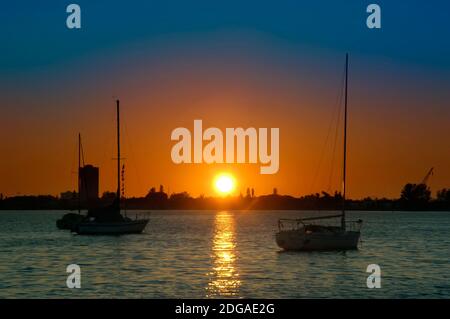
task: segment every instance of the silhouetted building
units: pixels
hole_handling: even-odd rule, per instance
[[[80,198],[82,202],[97,200],[99,196],[99,168],[91,165],[86,165],[80,168],[79,174],[80,188]]]

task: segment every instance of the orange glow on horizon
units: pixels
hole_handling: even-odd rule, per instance
[[[326,70],[307,61],[299,61],[295,70],[277,63],[260,65],[255,62],[220,64],[199,55],[198,59],[180,62],[176,59],[155,63],[142,60],[123,68],[114,61],[107,61],[96,69],[88,65],[74,76],[61,79],[50,72],[45,81],[34,81],[32,89],[22,88],[17,82],[14,90],[5,91],[4,104],[11,106],[2,113],[0,152],[0,192],[7,196],[30,194],[58,194],[68,190],[76,190],[76,136],[81,131],[86,162],[100,167],[100,192],[116,190],[115,145],[115,107],[113,95],[121,99],[122,145],[125,168],[125,197],[145,196],[151,187],[162,185],[167,193],[188,192],[192,197],[216,195],[212,181],[218,172],[229,172],[238,183],[232,194],[246,193],[247,188],[254,188],[256,196],[272,193],[276,187],[279,194],[298,196],[323,191],[341,191],[341,131],[338,137],[334,163],[330,146],[322,161],[322,153],[342,72],[337,56],[336,69]],[[429,181],[434,196],[438,189],[450,186],[450,153],[447,148],[450,111],[446,103],[450,98],[450,92],[439,89],[439,83],[421,82],[420,78],[401,69],[388,75],[400,85],[385,85],[386,76],[380,77],[375,68],[360,62],[363,70],[353,67],[350,73],[347,185],[349,198],[380,197],[399,197],[402,186],[408,182],[419,182],[432,165],[437,172]],[[175,127],[191,127],[194,119],[203,119],[204,127],[280,128],[280,170],[274,175],[260,175],[259,164],[173,164],[170,155],[173,144],[169,137]]]

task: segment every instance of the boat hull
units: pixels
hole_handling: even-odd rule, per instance
[[[307,233],[302,229],[297,229],[295,230],[283,230],[276,233],[276,241],[278,246],[283,249],[289,251],[322,251],[345,250],[357,249],[360,236],[360,231],[347,231],[323,233],[322,232],[312,233]]]
[[[140,220],[131,221],[123,222],[85,222],[78,224],[75,230],[76,233],[82,235],[112,235],[133,234],[137,234],[143,232],[149,220],[147,219]]]
[[[75,229],[73,228],[81,222],[82,222],[85,217],[84,215],[72,213],[68,213],[64,215],[63,215],[61,219],[56,220],[56,225],[58,229],[66,229],[70,230]]]

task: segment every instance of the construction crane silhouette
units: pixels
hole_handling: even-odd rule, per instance
[[[433,175],[434,169],[434,167],[431,167],[430,169],[423,179],[421,183],[422,184],[427,185],[427,183],[429,179],[430,176]]]

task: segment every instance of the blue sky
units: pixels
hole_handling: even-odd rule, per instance
[[[71,1],[15,1],[3,2],[0,14],[0,33],[1,41],[0,73],[22,71],[53,64],[61,64],[81,56],[123,50],[130,44],[140,43],[151,49],[159,44],[161,39],[170,39],[175,42],[194,39],[206,41],[217,33],[244,34],[250,37],[257,35],[270,46],[276,41],[279,46],[298,47],[303,51],[305,47],[333,52],[350,52],[375,57],[384,57],[399,63],[450,72],[450,3],[446,1],[362,1],[358,0],[340,1],[241,1],[232,0],[204,1],[123,1],[110,0],[106,1],[77,1],[82,10],[82,30],[68,30],[65,26],[65,8]],[[382,30],[368,30],[365,25],[367,5],[374,2],[382,7]]]

